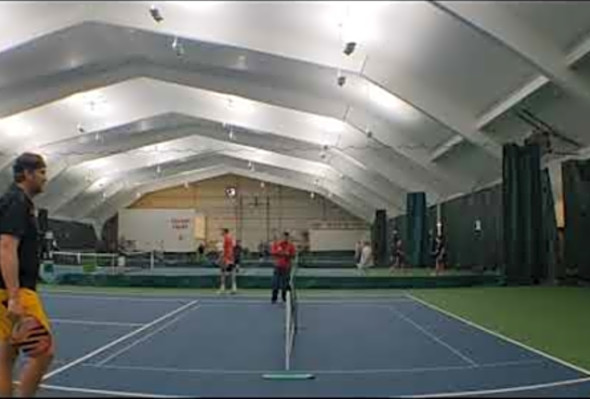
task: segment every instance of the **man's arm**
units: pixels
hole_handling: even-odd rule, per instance
[[[9,296],[8,301],[8,313],[18,317],[22,315],[23,311],[18,296],[18,292],[20,287],[19,276],[19,264],[17,251],[19,243],[19,238],[8,234],[0,234],[0,267],[4,283]]]

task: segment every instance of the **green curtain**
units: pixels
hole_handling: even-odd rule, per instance
[[[388,262],[388,248],[389,244],[388,239],[388,231],[386,210],[376,210],[375,215],[372,232],[372,244],[374,261],[376,266],[386,266]]]
[[[436,236],[437,232],[437,205],[433,205],[428,207],[427,216],[427,238],[426,236],[427,244],[427,250],[425,262],[430,267],[434,267],[435,262],[434,258],[432,254],[434,247],[434,240]]]
[[[588,247],[588,240],[590,236],[590,161],[569,160],[563,163],[562,168],[563,191],[564,197],[564,219],[565,223],[564,240],[564,259],[565,267],[573,270],[577,270],[577,276],[585,280],[590,280],[590,250]]]
[[[540,281],[543,276],[542,272],[546,257],[543,247],[542,202],[540,165],[540,151],[538,145],[528,144],[521,148],[514,144],[508,144],[503,147],[503,219],[505,270],[507,282],[513,284],[528,284]]]
[[[409,264],[414,267],[422,267],[427,265],[428,247],[426,204],[426,196],[424,192],[407,193],[407,240],[405,245],[407,253],[407,260]]]
[[[539,278],[545,280],[555,281],[557,277],[557,263],[558,237],[557,224],[553,194],[549,172],[547,168],[542,170],[541,179],[542,201],[542,217],[541,219],[543,235],[543,249],[546,255],[542,259],[543,263]]]

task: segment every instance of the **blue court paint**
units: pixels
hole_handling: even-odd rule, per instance
[[[570,380],[586,376],[577,371],[467,325],[417,303],[394,301],[388,307],[380,297],[379,304],[362,303],[358,304],[337,303],[311,304],[300,303],[300,330],[294,350],[293,371],[312,372],[316,377],[312,380],[275,381],[262,379],[262,373],[282,370],[284,342],[284,308],[280,305],[232,302],[226,298],[221,298],[221,303],[210,297],[201,307],[185,315],[183,319],[131,348],[102,367],[84,363],[48,380],[49,384],[119,391],[145,392],[166,395],[271,397],[300,396],[387,397],[498,389]],[[590,384],[585,383],[547,389],[516,392],[520,396],[542,396],[549,393],[561,396],[588,396]],[[63,318],[74,318],[68,311],[78,312],[78,307],[55,302]],[[152,307],[142,308],[134,317],[150,315],[152,320],[156,318]],[[89,333],[88,339],[100,346],[106,335]],[[64,340],[65,351],[77,352],[72,338]],[[137,306],[119,299],[119,306],[126,311]],[[457,356],[455,350],[474,360],[475,365]],[[176,304],[154,304],[166,307],[159,314],[174,308]],[[76,333],[63,331],[64,337]],[[133,339],[141,339],[145,334],[140,334]],[[404,315],[399,317],[392,309]],[[96,306],[102,301],[94,299]]]
[[[283,357],[284,340],[283,331],[284,310],[278,306],[273,306],[269,303],[244,305],[238,302],[221,305],[210,305],[204,304],[178,322],[172,325],[160,334],[153,336],[150,340],[140,344],[114,360],[112,364],[137,365],[156,365],[164,367],[201,368],[271,369],[280,368],[284,362]]]
[[[79,295],[59,295],[45,294],[43,298],[44,307],[50,319],[56,318],[98,321],[140,323],[147,323],[161,315],[166,313],[190,301],[186,300],[171,301],[167,300],[158,301],[157,299],[151,300],[134,300],[114,299],[107,296],[103,299],[98,299],[98,296],[86,297]]]

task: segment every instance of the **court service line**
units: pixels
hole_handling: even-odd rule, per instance
[[[408,296],[417,302],[429,308],[461,322],[479,330],[482,331],[534,353],[558,363],[582,373],[590,377],[590,371],[558,358],[540,350],[534,348],[523,343],[508,337],[500,333],[493,331],[474,322],[468,320],[462,317],[419,298],[416,297],[409,293]]]
[[[497,368],[515,366],[526,366],[545,363],[545,360],[529,360],[525,361],[512,361],[475,365],[430,367],[399,369],[368,369],[346,370],[304,370],[305,372],[320,375],[351,375],[374,374],[406,374],[427,372],[467,370]],[[160,372],[183,373],[206,374],[231,375],[243,375],[271,373],[274,370],[236,370],[214,369],[187,369],[168,367],[135,366],[127,365],[100,365],[87,363],[82,365],[84,367],[93,367],[102,369],[125,370],[147,371]]]
[[[413,303],[412,299],[390,300],[384,300],[380,301],[374,300],[352,300],[348,299],[340,300],[335,299],[329,300],[298,299],[298,303],[309,305],[339,305],[356,306],[354,305],[363,306],[388,306],[399,303]],[[271,305],[270,300],[257,300],[237,298],[233,300],[215,299],[204,299],[200,301],[200,304],[209,306],[218,305],[233,305],[252,304]]]
[[[406,398],[427,398],[450,397],[458,397],[480,395],[487,395],[518,392],[525,391],[536,390],[571,385],[590,382],[590,377],[559,381],[555,382],[514,387],[494,389],[456,392],[441,393],[418,395],[414,395],[400,396]]]
[[[473,366],[477,366],[477,362],[472,359],[461,352],[449,344],[445,342],[435,335],[424,328],[396,309],[394,308],[389,309],[400,318],[413,326],[424,334],[432,339],[436,342],[443,346],[465,361]]]
[[[110,395],[117,397],[133,397],[156,398],[178,398],[183,396],[173,395],[162,395],[147,393],[142,393],[122,391],[103,390],[95,389],[82,388],[62,386],[43,384],[41,384],[40,387],[46,389],[66,392],[83,393]]]
[[[147,324],[109,343],[75,360],[44,375],[43,380],[50,378],[79,364],[120,343],[134,336],[155,325],[196,304],[199,301],[194,300],[172,311],[167,313]]]
[[[143,326],[143,323],[130,323],[120,322],[98,321],[91,321],[76,319],[57,319],[54,318],[50,319],[50,323],[63,324],[69,324],[90,325],[94,325],[98,326],[102,325],[109,326],[136,327]]]
[[[109,300],[120,301],[122,300],[136,302],[176,302],[185,301],[189,299],[195,299],[193,298],[171,297],[166,297],[160,298],[147,296],[143,297],[128,295],[130,296],[116,296],[105,294],[104,296],[100,295],[92,295],[78,294],[80,295],[74,293],[70,294],[66,294],[58,293],[60,294],[48,293],[46,292],[42,294],[48,298],[74,298],[78,299],[99,300]]]
[[[176,322],[186,316],[188,312],[185,313],[172,319],[150,333],[126,346],[97,363],[96,362],[96,366],[101,366],[137,345],[149,339],[150,338]],[[199,306],[195,306],[191,310],[196,308]]]

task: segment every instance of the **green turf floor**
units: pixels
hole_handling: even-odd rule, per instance
[[[406,290],[299,290],[299,296],[304,297],[308,294],[327,296],[336,295],[374,295],[378,296],[399,295],[407,292],[425,301],[503,335],[590,371],[590,288],[578,287],[537,287],[488,287]],[[129,288],[107,287],[50,286],[40,286],[41,291],[63,291],[90,294],[95,293],[153,295],[168,295],[187,296],[215,293],[214,289]],[[258,296],[269,296],[269,290],[257,289],[253,290],[241,290],[239,295]]]
[[[493,287],[459,288],[428,290],[411,290],[413,295],[450,312],[501,334],[590,371],[590,288],[578,287],[535,287]]]

